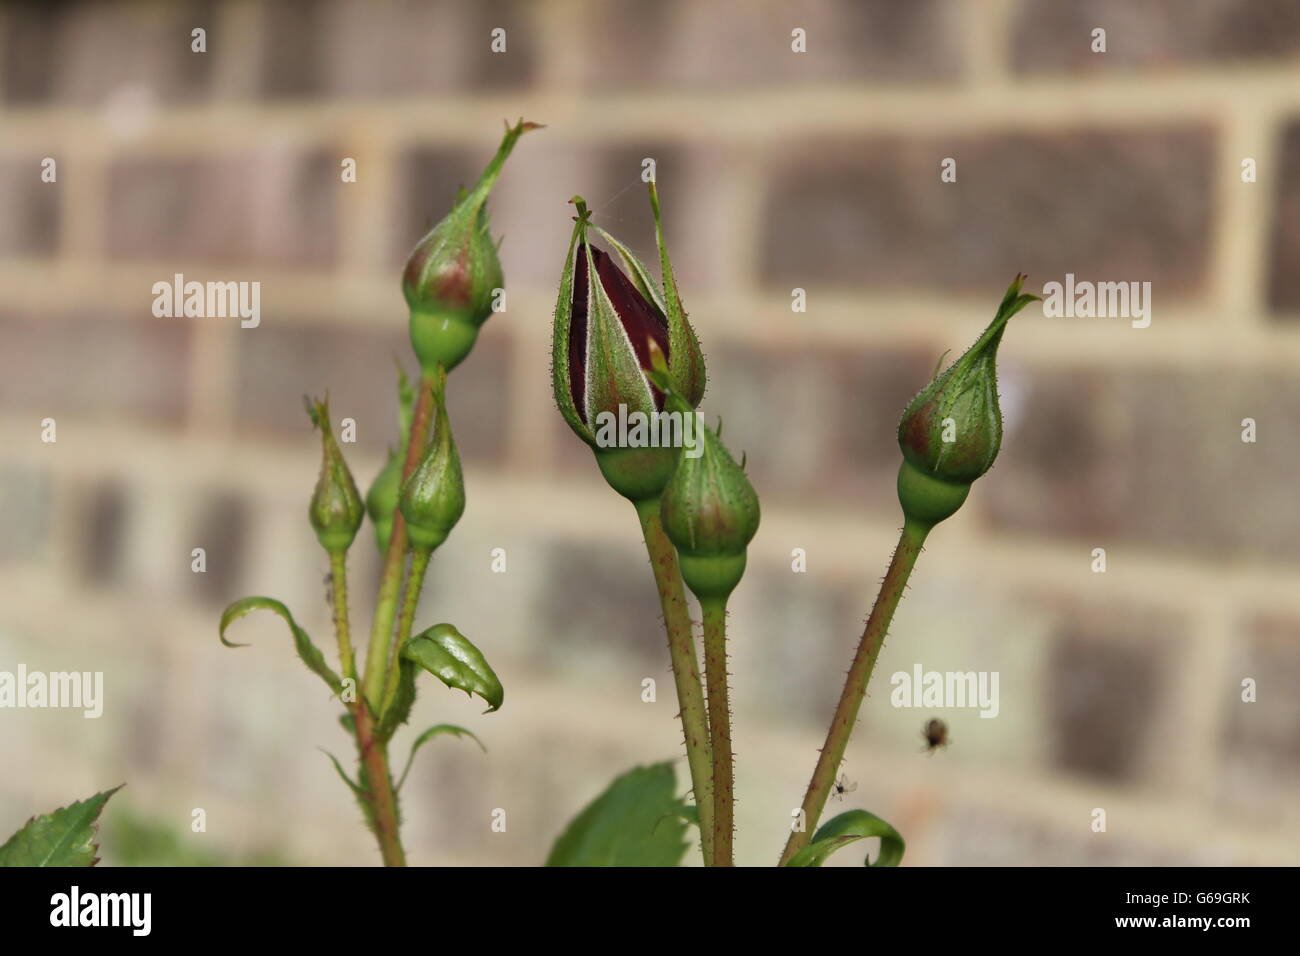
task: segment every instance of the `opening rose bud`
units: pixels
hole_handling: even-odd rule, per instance
[[[401,284],[410,310],[411,342],[425,372],[432,375],[440,362],[448,371],[465,359],[475,342],[480,328],[493,311],[493,299],[505,284],[496,243],[490,235],[486,206],[489,194],[519,136],[539,125],[522,121],[508,129],[496,154],[471,190],[459,196],[451,211],[417,245],[407,261]]]
[[[350,547],[364,517],[364,506],[355,482],[332,433],[329,414],[328,397],[324,402],[307,400],[307,409],[314,425],[320,430],[322,438],[322,466],[309,507],[309,519],[322,547],[330,553],[342,553]]]
[[[663,409],[663,396],[648,379],[652,343],[666,358],[668,374],[676,391],[695,407],[703,396],[705,384],[704,362],[697,339],[681,306],[662,234],[657,196],[650,184],[664,280],[660,286],[636,256],[624,244],[589,222],[590,213],[580,196],[572,200],[578,212],[560,284],[553,334],[553,383],[557,404],[570,427],[593,448],[605,478],[619,493],[635,501],[660,494],[677,457],[673,448],[604,444],[600,438],[601,420],[611,415],[620,420],[651,417]],[[588,233],[594,231],[618,258],[590,244]]]
[[[990,325],[972,347],[912,400],[899,423],[898,438],[904,459],[898,479],[899,495],[906,517],[931,525],[950,516],[963,504],[971,484],[990,469],[999,451],[1002,437],[1002,419],[997,390],[997,353],[1008,319],[1039,297],[1021,292],[1025,276],[1019,274],[1008,289]]]

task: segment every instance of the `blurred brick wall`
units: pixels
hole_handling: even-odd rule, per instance
[[[606,491],[549,398],[549,320],[575,192],[588,197],[601,223],[644,254],[653,249],[639,163],[655,156],[675,263],[713,374],[705,409],[748,456],[765,517],[732,611],[742,863],[774,860],[896,533],[896,417],[944,352],[972,342],[1011,276],[1151,281],[1155,318],[1141,331],[1121,319],[1018,318],[1002,350],[1008,430],[999,467],[934,536],[895,624],[846,766],[854,797],[904,830],[912,863],[1300,863],[1300,540],[1295,476],[1300,470],[1300,8],[1291,0],[972,0],[638,3],[628,0],[458,3],[276,2],[9,4],[0,9],[0,668],[105,670],[108,700],[100,721],[65,712],[0,711],[0,831],[33,812],[127,779],[125,799],[186,831],[191,807],[208,810],[208,839],[230,849],[275,843],[306,863],[373,859],[356,811],[316,745],[351,756],[326,700],[272,621],[241,623],[254,648],[227,652],[215,640],[219,608],[246,592],[280,596],[328,647],[322,559],[303,516],[318,459],[299,396],[329,388],[335,413],[359,422],[353,469],[368,482],[394,430],[392,356],[409,363],[398,271],[409,248],[492,152],[506,117],[548,123],[519,144],[493,199],[510,297],[452,383],[452,415],[468,470],[470,510],[435,563],[421,619],[454,621],[485,649],[508,687],[507,707],[493,716],[427,682],[415,721],[457,720],[483,735],[491,754],[447,742],[423,752],[405,795],[411,857],[418,863],[538,863],[567,818],[619,770],[680,753],[662,633],[632,511]],[[889,673],[927,668],[1001,673],[999,718],[947,710],[954,746],[932,760],[918,754],[924,712],[888,707]],[[152,317],[150,286],[174,275],[262,282],[262,324]],[[353,555],[354,615],[363,631],[376,564],[365,530]],[[643,677],[659,679],[659,703],[640,703]],[[190,573],[191,548],[207,548],[207,574]],[[939,182],[942,158],[958,159],[958,182]],[[189,52],[192,28],[206,28],[208,53]],[[492,28],[507,29],[507,53],[488,51]],[[494,547],[507,549],[508,573],[489,573]],[[807,549],[808,573],[791,573],[791,549]],[[1107,53],[1089,52],[1093,27],[1107,29]],[[57,419],[57,444],[38,440],[44,417]],[[790,312],[791,288],[807,290],[808,312]],[[40,181],[42,158],[57,159],[58,183]],[[358,182],[340,182],[342,158],[357,159]],[[1239,701],[1244,677],[1258,680],[1258,702]],[[792,28],[806,29],[808,53],[790,52]],[[505,835],[488,830],[495,807],[509,812]],[[1108,832],[1091,832],[1092,808],[1108,810]],[[1258,183],[1240,181],[1244,157],[1258,161]],[[1258,443],[1240,441],[1245,417],[1258,421]],[[1090,571],[1096,547],[1108,552],[1107,573]]]

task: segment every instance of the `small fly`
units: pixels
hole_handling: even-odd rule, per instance
[[[842,773],[833,785],[833,794],[835,798],[842,801],[844,794],[856,791],[857,787],[856,782],[848,781]]]
[[[943,720],[936,718],[931,718],[923,728],[922,735],[926,743],[926,752],[931,755],[938,749],[947,747],[950,742],[947,725]]]

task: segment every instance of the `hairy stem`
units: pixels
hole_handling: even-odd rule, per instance
[[[697,809],[705,865],[711,865],[713,857],[713,795],[709,733],[697,654],[676,552],[663,529],[660,516],[660,498],[655,498],[635,502],[652,566],[664,618],[677,693],[690,773]]]
[[[347,592],[346,552],[342,550],[329,551],[330,565],[330,587],[334,624],[338,646],[340,665],[344,677],[352,680],[355,686],[357,675],[355,658],[351,642]]]
[[[782,865],[809,843],[819,821],[843,758],[878,656],[893,616],[931,525],[906,520],[897,546],[869,617],[802,803],[803,828],[792,831],[781,858]]]
[[[377,737],[374,719],[365,701],[357,701],[352,708],[355,723],[357,744],[362,768],[361,781],[373,818],[373,828],[385,866],[406,866],[405,856],[400,837],[400,820],[397,798],[389,769],[387,743]]]
[[[381,704],[388,661],[389,641],[393,628],[408,541],[404,520],[399,508],[394,515],[392,529],[383,567],[380,587],[377,596],[365,665],[364,696],[373,709]],[[402,477],[404,482],[418,464],[427,438],[433,404],[432,381],[426,376],[421,379],[418,398],[413,416]]]
[[[399,681],[400,650],[410,636],[424,580],[433,551],[427,548],[417,548],[413,550],[405,582],[402,603],[397,627],[389,657],[388,671],[380,714],[386,713],[397,690]]]
[[[708,714],[711,739],[714,806],[713,827],[713,866],[734,866],[733,849],[734,815],[733,808],[734,774],[730,719],[729,693],[726,666],[726,599],[709,599],[702,602]]]

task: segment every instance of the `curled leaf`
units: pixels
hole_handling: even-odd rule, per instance
[[[486,748],[476,735],[462,727],[449,724],[440,724],[429,728],[419,735],[413,743],[405,766],[395,788],[400,790],[409,772],[418,749],[429,740],[439,735],[448,734],[471,738],[486,754]]]
[[[504,691],[500,681],[479,650],[452,625],[444,623],[436,625],[409,639],[402,649],[401,657],[433,674],[449,687],[464,690],[468,694],[477,694],[489,704],[488,713],[498,710],[503,703]]]
[[[903,838],[892,826],[882,819],[864,810],[854,810],[840,814],[821,826],[815,833],[809,845],[794,855],[785,865],[793,867],[820,867],[832,853],[846,845],[871,837],[880,837],[880,854],[874,863],[868,858],[864,859],[864,866],[897,866],[903,857],[905,846]]]
[[[248,646],[228,641],[224,636],[227,628],[233,621],[255,610],[263,609],[271,611],[284,619],[291,631],[298,654],[305,664],[325,681],[337,695],[342,691],[341,679],[328,665],[319,649],[314,645],[309,635],[299,627],[284,603],[271,598],[254,596],[235,601],[222,612],[219,628],[219,635],[222,643],[228,647]]]

